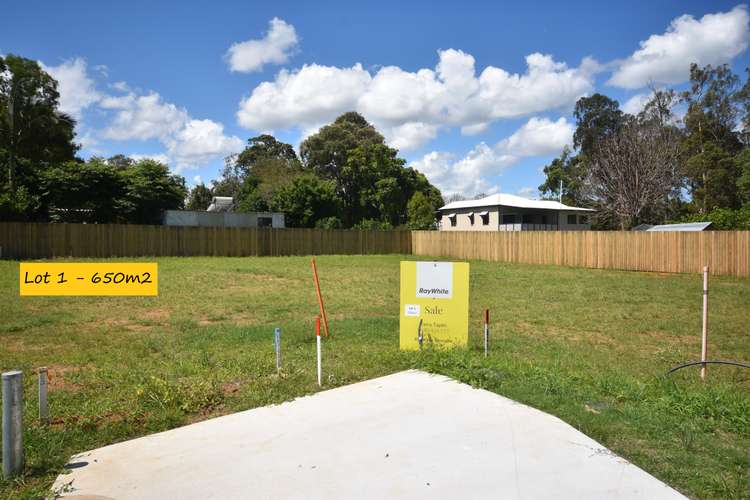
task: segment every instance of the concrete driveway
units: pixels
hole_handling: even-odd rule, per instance
[[[70,459],[75,468],[58,478],[53,487],[69,498],[149,499],[405,499],[422,498],[445,499],[550,499],[656,499],[685,498],[674,490],[555,417],[487,391],[476,389],[444,377],[417,371],[407,371],[327,391],[279,405],[253,409],[83,453]]]

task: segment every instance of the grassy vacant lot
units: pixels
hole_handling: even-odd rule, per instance
[[[696,275],[669,275],[471,262],[471,349],[449,352],[403,353],[398,351],[399,265],[400,256],[318,257],[321,282],[329,310],[333,337],[326,342],[325,386],[329,388],[414,367],[443,373],[553,413],[691,497],[746,497],[750,487],[750,370],[726,367],[710,368],[708,383],[699,383],[697,367],[664,378],[665,371],[679,362],[698,358],[700,345],[701,278]],[[0,261],[0,369],[23,368],[26,382],[28,470],[24,477],[0,483],[0,498],[41,497],[70,454],[226,413],[279,402],[316,391],[313,328],[317,306],[308,258],[264,258],[160,258],[160,296],[156,298],[18,297],[18,263]],[[711,297],[711,358],[750,361],[750,280],[713,277]],[[52,424],[44,428],[36,419],[34,367],[50,367]],[[480,353],[481,309],[492,308],[492,353],[486,360]],[[284,374],[275,375],[272,339],[273,326],[283,327]]]

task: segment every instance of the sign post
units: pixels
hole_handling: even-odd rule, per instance
[[[400,269],[400,348],[404,350],[414,350],[431,347],[441,348],[462,347],[468,346],[469,263],[402,261]]]

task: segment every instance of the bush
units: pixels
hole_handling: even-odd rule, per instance
[[[375,219],[363,219],[352,227],[353,229],[368,230],[386,230],[393,229],[392,225],[386,221],[383,221]]]
[[[316,222],[315,227],[321,229],[338,229],[342,228],[342,222],[338,217],[332,216],[331,217],[327,217],[320,219]]]
[[[711,221],[713,229],[726,230],[750,230],[750,203],[748,203],[736,210],[727,208],[717,208],[706,214],[689,214],[684,216],[675,222],[700,222]]]

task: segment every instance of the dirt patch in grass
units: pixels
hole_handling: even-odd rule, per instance
[[[81,367],[64,365],[47,365],[48,381],[48,386],[51,391],[58,391],[77,392],[81,389],[80,385],[69,380],[70,375],[79,371]]]
[[[163,307],[157,308],[150,308],[139,312],[138,314],[139,318],[143,320],[157,322],[161,323],[170,321],[171,316],[171,312],[169,308]]]
[[[247,312],[238,312],[219,317],[203,317],[197,321],[199,326],[209,326],[226,323],[241,326],[253,326],[260,323],[259,319]]]
[[[98,329],[103,327],[109,331],[120,331],[140,333],[147,333],[152,331],[155,325],[139,323],[129,319],[115,319],[109,318],[104,320],[98,325]]]
[[[221,384],[220,388],[222,392],[225,396],[233,394],[239,391],[242,384],[243,383],[236,381],[232,382],[228,382]]]
[[[17,352],[22,353],[47,350],[49,347],[41,344],[37,345],[27,342],[23,339],[19,338],[2,338],[2,350],[8,352]]]

